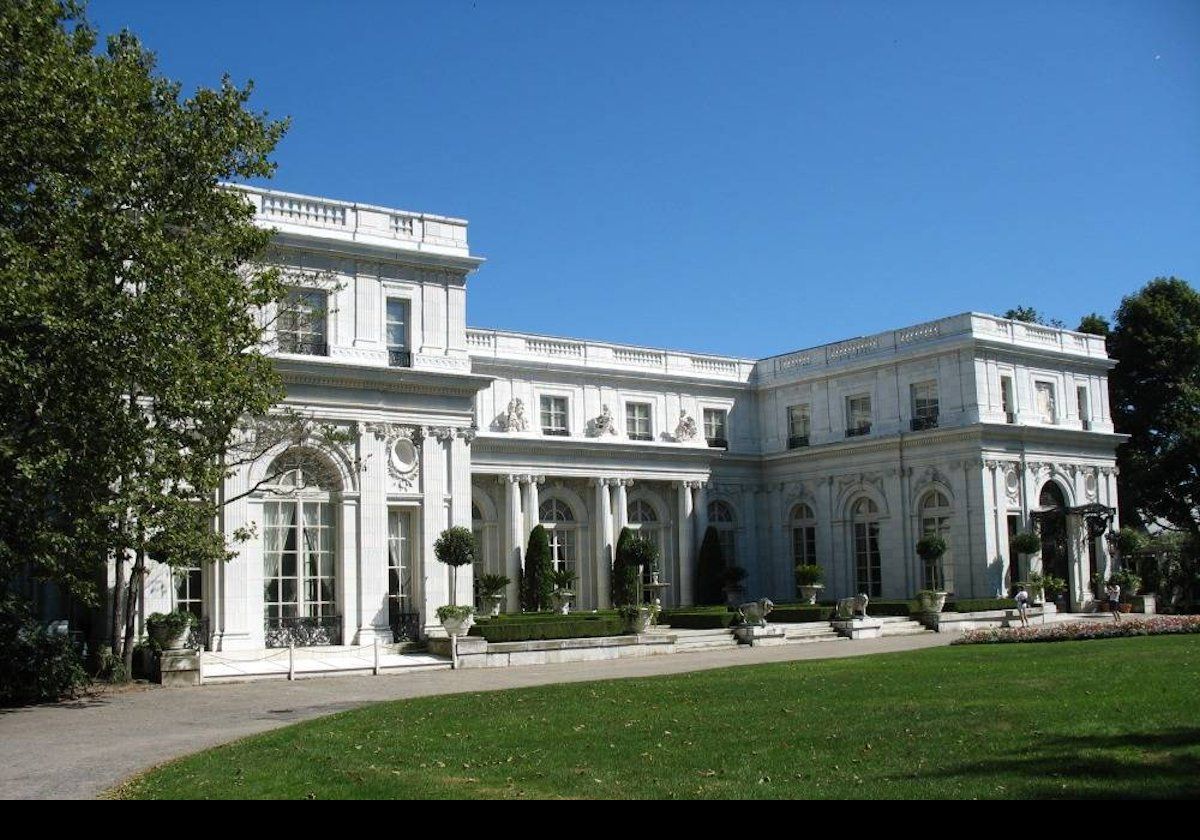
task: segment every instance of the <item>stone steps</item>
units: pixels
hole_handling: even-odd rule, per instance
[[[672,629],[668,627],[660,627],[652,629],[651,634],[675,636],[675,652],[690,652],[733,648],[737,646],[737,641],[729,630],[725,629],[696,630],[682,629]]]
[[[828,623],[811,622],[803,623],[778,623],[773,625],[784,628],[786,641],[790,644],[800,644],[822,642],[849,641],[836,633]]]
[[[884,616],[876,617],[871,617],[882,623],[882,633],[883,637],[899,636],[920,635],[933,632],[925,627],[919,622],[900,616]]]

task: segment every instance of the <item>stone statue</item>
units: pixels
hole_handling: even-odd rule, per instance
[[[595,433],[598,436],[605,434],[616,435],[617,433],[611,411],[607,405],[603,405],[601,414],[593,420]]]
[[[766,627],[765,616],[773,610],[773,602],[767,598],[762,598],[757,601],[745,603],[739,606],[738,611],[741,618],[741,624],[762,627]]]
[[[861,618],[867,618],[867,605],[870,599],[864,592],[857,595],[840,599],[837,606],[837,618],[842,619],[851,619],[855,618],[857,613],[861,613]]]
[[[505,430],[509,432],[523,432],[527,430],[527,422],[524,411],[523,403],[520,398],[513,398],[508,405],[505,420]]]
[[[689,441],[695,439],[697,432],[697,428],[694,419],[689,416],[685,410],[681,410],[680,414],[680,418],[675,431],[675,438],[679,441]]]

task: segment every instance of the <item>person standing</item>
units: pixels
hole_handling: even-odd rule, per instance
[[[1027,614],[1029,599],[1029,592],[1023,587],[1016,593],[1015,598],[1018,612],[1022,627],[1028,627],[1029,625]]]
[[[1106,590],[1109,609],[1113,616],[1115,621],[1120,621],[1120,588],[1118,584],[1110,580]]]

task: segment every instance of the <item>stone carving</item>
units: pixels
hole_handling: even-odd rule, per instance
[[[738,611],[742,625],[766,627],[765,616],[773,610],[774,604],[769,598],[762,598],[757,601],[744,603],[739,606]]]
[[[478,434],[478,426],[473,424],[472,426],[458,430],[457,433],[458,437],[462,438],[468,446],[470,446]]]
[[[677,441],[690,441],[696,438],[697,434],[697,427],[694,419],[687,414],[686,410],[681,410],[679,420],[674,435]]]
[[[426,431],[426,435],[435,438],[439,441],[444,443],[452,441],[456,435],[457,430],[453,427],[447,426],[437,426],[433,427],[427,427]]]
[[[526,432],[528,425],[524,410],[523,401],[519,398],[513,398],[508,405],[506,413],[503,421],[504,431],[511,432]]]
[[[605,434],[612,435],[617,434],[612,414],[607,404],[603,405],[601,414],[592,421],[593,436],[600,436]]]
[[[857,595],[840,599],[837,606],[837,617],[840,619],[853,619],[856,617],[867,618],[867,606],[869,602],[869,598],[867,594],[863,593]]]

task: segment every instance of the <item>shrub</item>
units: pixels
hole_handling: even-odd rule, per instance
[[[1120,557],[1127,560],[1135,555],[1142,548],[1145,543],[1145,537],[1138,531],[1129,527],[1122,527],[1118,533],[1116,539],[1116,545],[1117,551]]]
[[[627,544],[627,564],[635,568],[640,568],[644,573],[658,568],[659,552],[656,544],[652,541],[639,535]]]
[[[524,572],[522,578],[522,609],[533,612],[550,607],[553,585],[550,577],[553,571],[551,553],[548,535],[544,527],[539,524],[532,529],[525,557]]]
[[[1200,616],[1158,616],[1147,619],[1128,619],[1118,622],[1065,622],[1042,626],[995,628],[969,632],[951,643],[955,645],[1076,641],[1136,636],[1186,634],[1200,633]]]
[[[550,579],[554,588],[560,590],[571,590],[577,579],[577,574],[572,570],[564,568],[552,571],[550,575]]]
[[[795,567],[795,578],[797,586],[814,586],[822,584],[824,573],[822,566],[814,564],[803,564]]]
[[[1120,587],[1122,598],[1127,599],[1135,595],[1142,585],[1142,581],[1140,577],[1130,569],[1122,569],[1113,573],[1108,580],[1108,584],[1114,584]]]
[[[799,604],[776,606],[770,614],[770,621],[774,623],[794,623],[827,622],[832,619],[834,611],[833,607],[814,605]]]
[[[460,526],[445,529],[439,536],[434,545],[434,551],[436,559],[450,567],[450,604],[454,605],[456,601],[456,575],[458,567],[472,563],[474,559],[475,546],[474,537],[470,529]]]
[[[14,596],[0,596],[0,675],[0,705],[19,705],[54,701],[75,695],[89,682],[79,652],[68,636],[50,633],[34,620],[27,602]]]
[[[468,606],[445,605],[437,608],[436,613],[439,621],[455,620],[462,621],[474,615],[474,607]]]
[[[716,527],[709,526],[705,532],[698,557],[697,566],[697,583],[696,598],[699,603],[715,605],[724,603],[723,586],[723,576],[725,564]]]
[[[1014,601],[1010,598],[980,598],[978,599],[962,599],[946,600],[945,610],[949,612],[978,612],[994,610],[1014,609]]]
[[[159,613],[151,614],[146,621],[147,632],[153,637],[174,638],[186,629],[192,627],[196,622],[195,616],[191,612],[177,610],[167,614]]]
[[[557,621],[493,621],[477,624],[470,629],[469,635],[483,638],[491,643],[613,636],[619,635],[623,624],[617,617],[610,615],[587,616],[572,618],[559,615]]]
[[[637,540],[636,532],[629,528],[623,528],[619,535],[615,552],[611,584],[612,602],[615,606],[634,604],[637,600],[639,568],[632,561],[630,554],[630,545]]]
[[[1042,578],[1042,585],[1046,598],[1051,601],[1057,600],[1060,595],[1067,591],[1067,581],[1063,578],[1051,575],[1047,575]]]
[[[938,534],[927,534],[920,539],[916,544],[915,549],[918,556],[922,559],[929,562],[936,561],[944,555],[947,549],[947,545],[945,539]]]
[[[1029,531],[1023,531],[1015,534],[1010,537],[1010,547],[1019,553],[1024,554],[1034,554],[1041,550],[1041,538],[1036,534]]]
[[[688,610],[664,612],[660,618],[660,622],[679,629],[720,629],[727,628],[736,618],[736,614],[727,610],[716,611],[712,610],[696,611]],[[774,611],[771,618],[775,619]]]
[[[488,597],[500,595],[503,591],[512,581],[506,576],[493,574],[487,574],[480,577],[477,582],[478,589],[481,596]]]

